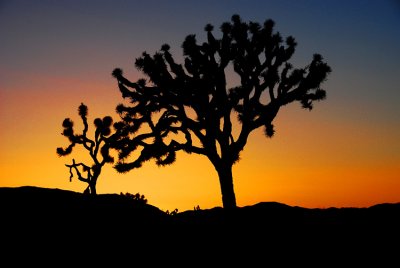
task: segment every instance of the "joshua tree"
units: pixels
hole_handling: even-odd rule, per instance
[[[64,119],[62,125],[64,129],[62,135],[68,138],[70,145],[64,149],[61,147],[57,148],[57,154],[60,156],[65,156],[70,154],[76,144],[80,144],[88,151],[93,163],[91,166],[83,163],[76,163],[74,158],[71,165],[66,164],[70,172],[70,181],[72,181],[73,175],[73,170],[75,170],[78,179],[83,182],[89,184],[84,193],[89,193],[93,195],[97,195],[96,188],[96,184],[103,166],[107,163],[113,163],[114,159],[109,155],[110,144],[115,134],[111,135],[111,128],[113,121],[110,116],[105,116],[103,119],[97,118],[93,121],[96,128],[95,132],[94,139],[87,138],[88,126],[87,118],[88,110],[87,106],[82,103],[78,109],[79,116],[81,117],[84,127],[82,134],[74,134],[73,121],[68,118]],[[114,128],[118,129],[118,124],[114,124]],[[86,172],[86,176],[81,174]]]
[[[324,100],[326,93],[321,87],[331,70],[319,54],[315,54],[309,64],[303,68],[293,68],[289,61],[295,51],[296,41],[291,35],[284,41],[279,32],[274,32],[274,21],[266,20],[262,25],[256,22],[243,22],[238,15],[233,15],[230,22],[226,22],[221,25],[222,36],[219,40],[213,34],[213,25],[206,24],[207,41],[199,45],[194,35],[188,35],[182,45],[184,57],[184,65],[175,62],[166,44],[152,56],[145,52],[135,62],[136,67],[150,78],[148,84],[143,78],[133,83],[124,77],[121,69],[115,69],[113,74],[117,79],[123,98],[129,98],[133,106],[118,105],[117,109],[124,123],[131,126],[132,122],[146,120],[151,123],[151,118],[157,118],[159,127],[150,124],[151,129],[155,132],[156,141],[136,160],[130,161],[128,157],[138,143],[127,136],[119,147],[119,161],[115,167],[120,172],[125,172],[140,166],[142,162],[148,160],[153,151],[165,156],[164,164],[171,164],[175,159],[175,152],[181,150],[206,156],[211,162],[218,173],[224,208],[236,208],[236,202],[233,183],[232,167],[238,160],[251,132],[263,126],[266,137],[273,137],[275,130],[272,122],[280,109],[287,104],[298,101],[303,108],[312,110],[314,101]],[[227,66],[233,66],[233,70],[240,78],[240,85],[227,89]],[[235,127],[238,127],[238,136],[233,135]],[[233,124],[235,115],[239,124]]]

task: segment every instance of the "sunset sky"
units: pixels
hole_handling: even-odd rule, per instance
[[[302,109],[298,102],[282,108],[274,122],[276,134],[272,139],[265,138],[261,129],[251,135],[239,162],[233,168],[235,192],[238,206],[245,206],[267,201],[274,201],[292,205],[312,208],[341,207],[364,207],[386,202],[400,202],[400,1],[301,0],[297,1],[236,0],[168,1],[124,1],[120,0],[100,1],[38,1],[2,0],[0,4],[0,187],[15,187],[28,185],[82,192],[87,185],[75,179],[70,183],[68,168],[63,165],[85,158],[82,152],[75,151],[68,157],[57,157],[56,148],[68,146],[68,140],[61,135],[63,118],[69,117],[80,127],[77,109],[82,101],[89,107],[89,123],[97,117],[109,115],[118,120],[115,108],[123,100],[111,71],[118,66],[132,82],[144,77],[134,66],[134,61],[144,50],[153,55],[165,43],[169,44],[176,59],[182,62],[181,44],[188,34],[195,34],[200,43],[206,40],[205,24],[214,24],[214,35],[219,36],[219,26],[234,14],[239,14],[243,20],[263,23],[267,18],[275,21],[275,31],[279,31],[283,37],[294,36],[298,44],[296,51],[291,61],[294,67],[303,67],[310,62],[314,53],[320,53],[333,70],[322,87],[327,91],[327,99],[317,103],[312,111]],[[122,175],[117,173],[111,165],[104,168],[97,185],[98,193],[117,193],[124,192],[144,194],[149,203],[163,210],[188,210],[198,205],[203,209],[222,205],[218,176],[210,162],[203,156],[178,153],[177,161],[169,167],[158,167],[152,162],[145,163],[143,167]],[[233,77],[228,83],[235,84]]]

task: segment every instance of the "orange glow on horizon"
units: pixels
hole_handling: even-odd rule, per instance
[[[394,125],[392,130],[386,129],[386,138],[382,140],[380,131],[372,131],[367,124],[354,126],[353,122],[343,120],[339,126],[325,110],[324,103],[320,103],[311,113],[300,109],[296,104],[282,109],[275,120],[276,135],[271,139],[264,137],[261,129],[252,133],[239,161],[233,168],[234,184],[238,206],[244,206],[266,201],[275,201],[295,206],[314,207],[346,207],[350,206],[363,207],[383,202],[398,202],[400,194],[399,165],[398,146],[391,149],[392,154],[388,155],[387,143],[396,144],[398,128]],[[35,93],[24,100],[20,99],[18,93],[9,93],[6,105],[13,117],[2,116],[2,120],[15,120],[12,132],[2,132],[2,152],[0,156],[1,182],[2,186],[18,186],[29,185],[70,190],[82,192],[87,186],[75,178],[70,183],[68,169],[64,165],[74,158],[78,161],[87,158],[84,151],[75,151],[68,157],[58,157],[55,151],[57,147],[68,145],[67,139],[60,134],[62,130],[61,123],[66,116],[72,118],[77,129],[82,125],[77,114],[77,108],[81,101],[89,106],[89,123],[93,122],[94,118],[111,115],[116,119],[114,108],[122,100],[114,82],[111,78],[109,85],[99,85],[75,84],[81,94],[78,98],[70,96],[67,89],[71,86],[69,81],[58,81],[60,91],[55,92],[49,87],[43,87],[34,91]],[[127,192],[144,194],[150,203],[165,211],[177,208],[181,211],[192,209],[198,205],[203,209],[222,205],[217,173],[206,157],[194,154],[190,155],[179,152],[176,163],[167,167],[158,167],[152,162],[145,163],[142,168],[120,175],[110,165],[104,168],[97,185],[98,193],[114,193]],[[93,92],[99,92],[102,96],[92,99]],[[14,103],[24,104],[17,107]],[[62,106],[58,100],[63,100]]]

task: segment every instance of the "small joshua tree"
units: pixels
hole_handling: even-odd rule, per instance
[[[96,184],[103,166],[107,163],[113,163],[114,159],[109,155],[110,145],[113,139],[118,132],[118,123],[114,123],[115,133],[111,136],[111,128],[113,121],[110,116],[106,116],[103,118],[97,118],[93,121],[96,128],[95,132],[94,139],[87,138],[88,127],[89,129],[87,120],[88,110],[87,106],[82,103],[81,104],[78,109],[79,116],[81,117],[84,127],[82,134],[74,134],[73,121],[68,118],[64,119],[62,125],[64,129],[62,135],[68,138],[70,144],[67,148],[57,147],[57,153],[60,157],[70,155],[73,149],[76,144],[80,144],[88,151],[93,163],[91,166],[83,163],[77,163],[74,158],[71,164],[65,164],[69,168],[70,176],[70,181],[72,181],[73,176],[73,171],[74,169],[79,180],[88,184],[88,186],[83,193],[89,193],[96,196]],[[85,176],[81,173],[86,173],[86,176]]]

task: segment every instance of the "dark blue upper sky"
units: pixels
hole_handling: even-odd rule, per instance
[[[81,68],[86,68],[86,72],[94,72],[96,68],[112,68],[118,66],[131,68],[133,60],[143,51],[154,52],[164,43],[169,43],[176,55],[181,55],[180,46],[186,34],[196,34],[200,42],[204,36],[203,26],[208,23],[214,24],[216,34],[221,23],[229,20],[232,14],[237,13],[245,20],[262,22],[271,17],[276,23],[276,30],[281,32],[283,36],[293,35],[299,44],[294,58],[301,64],[307,63],[313,53],[319,52],[328,60],[334,71],[331,75],[341,81],[351,82],[351,78],[367,81],[367,78],[377,77],[377,86],[383,82],[390,87],[385,89],[393,97],[397,96],[390,84],[397,84],[400,38],[400,4],[396,1],[331,1],[304,0],[300,1],[157,1],[152,0],[140,1],[20,1],[2,1],[0,5],[1,60],[0,65],[2,72],[0,77],[4,84],[8,73],[21,72],[32,72],[36,74],[49,73],[68,75],[83,75]],[[352,88],[357,91],[365,87],[361,80],[362,86]],[[371,96],[380,95],[371,91]]]

